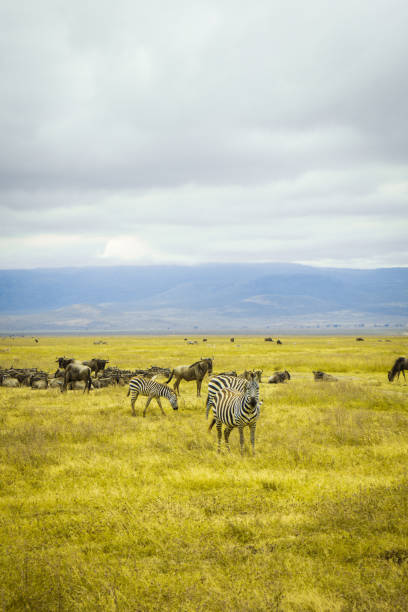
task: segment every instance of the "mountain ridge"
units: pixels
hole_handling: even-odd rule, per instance
[[[335,268],[320,268],[298,264],[202,264],[198,266],[131,266],[68,268],[44,268],[29,270],[0,270],[0,332],[33,329],[48,331],[122,330],[153,331],[156,326],[158,331],[200,329],[219,331],[226,329],[266,329],[273,325],[327,325],[332,324],[358,326],[362,324],[404,326],[408,323],[408,268],[382,268],[371,270],[362,270]]]

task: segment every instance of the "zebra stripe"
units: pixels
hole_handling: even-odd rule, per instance
[[[216,422],[218,437],[218,453],[221,449],[222,429],[222,424],[225,424],[224,436],[227,449],[230,450],[229,443],[229,436],[233,428],[238,427],[240,435],[240,444],[241,454],[243,454],[244,446],[244,439],[243,428],[249,425],[252,450],[255,455],[255,432],[257,420],[260,413],[259,390],[259,385],[255,376],[252,376],[244,392],[227,388],[220,389],[210,400],[210,405],[214,417],[209,429],[209,431]]]
[[[239,391],[240,392],[244,392],[248,385],[248,380],[244,378],[238,376],[224,375],[219,375],[212,378],[211,379],[208,384],[208,392],[206,404],[206,418],[208,418],[209,411],[212,398],[221,390],[227,388]]]
[[[165,415],[160,401],[160,397],[166,398],[172,406],[173,410],[178,410],[177,396],[171,388],[163,384],[157,382],[151,379],[145,378],[142,376],[136,376],[129,381],[129,388],[127,396],[131,395],[132,416],[136,416],[135,407],[135,403],[139,395],[147,396],[148,397],[145,408],[142,415],[145,416],[147,408],[153,398],[155,399],[159,406],[163,415]]]

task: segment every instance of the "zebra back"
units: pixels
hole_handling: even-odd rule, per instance
[[[231,389],[242,392],[246,389],[249,383],[245,378],[227,375],[219,375],[212,378],[211,379],[208,384],[208,392],[206,404],[206,418],[208,418],[210,407],[211,401],[215,395],[217,393],[221,390],[226,388]]]
[[[138,394],[146,396],[161,397],[168,399],[174,409],[178,409],[177,398],[175,392],[171,388],[164,384],[156,382],[155,380],[141,376],[136,376],[129,381],[129,391],[131,394],[131,399],[134,399],[135,395]]]

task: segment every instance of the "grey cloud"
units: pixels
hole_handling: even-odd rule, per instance
[[[331,259],[324,241],[334,223],[350,232],[350,261],[357,261],[359,248],[364,261],[385,261],[401,238],[395,218],[406,228],[407,170],[406,66],[408,45],[405,29],[408,6],[403,0],[328,3],[323,0],[251,3],[226,0],[197,3],[153,1],[146,5],[123,0],[113,5],[108,1],[72,2],[44,0],[34,4],[3,1],[0,10],[0,72],[5,89],[0,106],[0,204],[3,223],[0,235],[18,238],[21,266],[33,263],[31,236],[80,236],[84,243],[76,252],[85,261],[98,261],[110,240],[125,234],[146,235],[159,225],[163,244],[162,257],[187,258],[189,250],[199,262],[212,257],[260,258],[262,249],[246,248],[244,231],[233,241],[228,228],[250,227],[254,239],[281,231],[287,243],[299,243],[295,251],[276,241],[276,248],[265,249],[270,259]],[[348,244],[333,236],[339,259],[347,261]],[[382,224],[382,231],[370,235],[371,222]],[[206,239],[211,229],[215,242],[209,250]],[[301,233],[314,237],[315,245],[302,240]],[[10,252],[3,256],[4,265],[10,265]],[[167,230],[175,240],[163,239]],[[355,220],[364,217],[366,225]]]

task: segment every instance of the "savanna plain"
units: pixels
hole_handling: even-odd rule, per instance
[[[195,383],[182,382],[178,412],[164,400],[165,418],[153,400],[144,419],[141,413],[147,398],[139,397],[136,405],[137,417],[132,417],[126,386],[93,389],[89,395],[78,391],[41,390],[0,388],[0,606],[2,610],[272,611],[408,610],[408,387],[402,378],[389,384],[386,374],[398,356],[408,356],[408,337],[368,337],[357,343],[354,336],[282,337],[283,344],[264,342],[263,337],[236,337],[234,344],[227,337],[209,336],[207,342],[189,346],[182,337],[105,337],[106,345],[93,345],[101,337],[72,337],[0,338],[0,364],[4,367],[33,367],[54,372],[56,358],[63,355],[84,360],[93,357],[109,358],[110,364],[130,369],[189,364],[203,357],[214,357],[214,372],[262,368],[264,381],[277,370],[289,370],[292,380],[282,385],[260,384],[261,412],[257,427],[255,456],[251,455],[247,429],[245,454],[240,456],[238,431],[230,434],[231,452],[217,453],[215,427],[210,434],[204,412],[208,378],[204,379],[201,398],[197,398]],[[325,383],[313,381],[312,370],[322,370],[337,377],[339,382]]]

